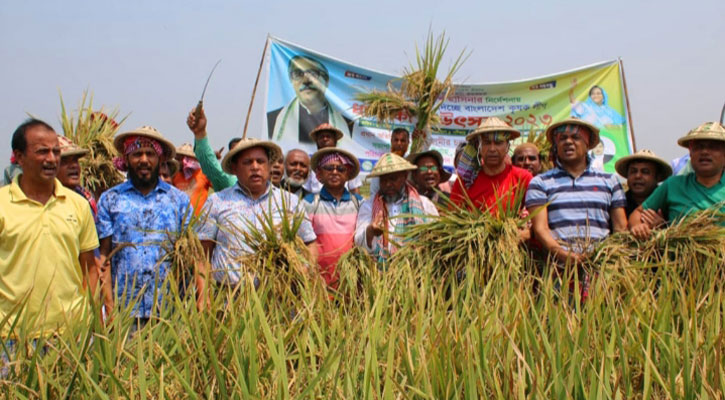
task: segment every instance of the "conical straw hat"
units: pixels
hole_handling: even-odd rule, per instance
[[[590,150],[597,146],[600,142],[600,138],[599,133],[600,129],[586,121],[577,118],[571,117],[555,123],[549,126],[546,131],[546,137],[550,143],[554,144],[553,137],[553,131],[557,128],[563,125],[578,125],[583,126],[587,128],[591,131],[591,136],[589,145],[588,149]]]
[[[688,134],[678,140],[678,144],[683,147],[688,147],[687,142],[700,139],[705,140],[712,140],[725,141],[725,128],[720,123],[714,122],[707,122],[688,132]]]
[[[256,147],[261,147],[269,151],[268,152],[270,162],[282,156],[282,150],[278,145],[272,142],[251,138],[246,138],[240,140],[223,158],[221,163],[224,171],[230,174],[234,174],[232,167],[232,161],[237,154],[245,150]]]
[[[131,131],[122,133],[118,135],[114,138],[114,146],[119,153],[119,154],[123,155],[123,143],[126,138],[130,136],[141,136],[156,140],[160,143],[167,158],[167,159],[174,158],[176,153],[175,147],[171,142],[164,138],[160,132],[151,126],[143,126]]]
[[[410,163],[416,165],[417,169],[417,161],[422,157],[427,156],[432,157],[438,162],[439,171],[441,182],[445,182],[451,179],[452,174],[443,168],[443,158],[440,152],[436,150],[429,150],[427,151],[421,152],[410,155],[406,158]]]
[[[509,140],[515,139],[521,136],[521,132],[513,128],[502,120],[496,117],[488,117],[472,132],[465,137],[468,142],[477,136],[488,133],[503,132],[509,132],[511,136],[510,136]]]
[[[316,170],[320,161],[325,155],[333,153],[338,153],[344,156],[350,160],[353,164],[353,172],[348,179],[351,180],[358,176],[360,168],[359,160],[351,153],[339,148],[332,147],[330,148],[324,148],[319,150],[311,156],[311,161],[310,163],[312,171]]]
[[[630,155],[620,158],[615,164],[615,169],[617,173],[623,177],[626,177],[629,163],[633,161],[646,161],[653,162],[659,167],[658,181],[661,181],[672,175],[673,172],[671,166],[664,160],[656,156],[654,152],[644,149]]]
[[[324,131],[328,131],[332,132],[335,136],[337,142],[344,136],[342,131],[332,125],[328,123],[323,123],[310,132],[309,135],[312,140],[315,141],[317,140],[317,134]]]
[[[197,158],[194,152],[192,145],[188,143],[183,143],[182,145],[176,148],[176,153],[177,155],[190,157],[195,159]]]
[[[58,135],[57,134],[61,152],[61,157],[71,156],[76,155],[84,156],[88,154],[89,150],[79,147],[68,138],[64,136]]]
[[[401,157],[393,153],[387,153],[380,157],[380,158],[372,170],[368,177],[374,177],[404,171],[411,171],[416,169],[417,167]]]

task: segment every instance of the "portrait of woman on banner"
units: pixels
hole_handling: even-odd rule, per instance
[[[571,116],[584,120],[598,127],[602,128],[613,125],[621,125],[625,123],[625,119],[618,112],[608,105],[608,96],[605,90],[601,87],[597,85],[591,87],[589,91],[587,99],[583,102],[577,102],[574,96],[574,91],[578,80],[574,77],[569,94],[571,106]]]

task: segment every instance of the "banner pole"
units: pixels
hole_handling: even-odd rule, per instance
[[[263,51],[260,62],[260,64],[253,89],[253,90],[244,126],[243,132],[242,139],[246,139],[247,135],[247,130],[250,117],[257,89],[263,66],[266,53],[270,39],[268,34]]]
[[[636,141],[632,121],[632,115],[627,86],[623,64],[622,59],[618,57],[622,79],[626,105],[627,107],[627,114],[629,126],[632,142],[633,152],[637,151]]]

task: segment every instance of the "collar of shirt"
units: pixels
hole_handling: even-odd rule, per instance
[[[238,182],[234,186],[234,191],[243,196],[248,202],[253,203],[258,203],[265,200],[269,196],[270,192],[272,186],[268,180],[265,191],[259,198],[253,199],[249,194],[248,190],[240,185],[242,184]]]
[[[156,186],[149,194],[156,192],[167,192],[170,190],[171,186],[167,183],[159,179]],[[119,187],[120,192],[130,191],[132,190],[138,192],[140,195],[140,191],[131,183],[130,179],[122,183]]]
[[[343,193],[339,201],[327,191],[327,189],[323,186],[319,193],[320,198],[324,201],[328,201],[337,204],[341,202],[346,202],[351,200],[351,195],[349,191],[345,188],[343,188]]]
[[[27,201],[36,202],[33,200],[28,198],[20,187],[19,182],[20,175],[17,175],[13,180],[10,186],[11,201],[15,203],[20,202]],[[53,196],[49,199],[49,203],[53,198],[64,198],[65,194],[61,191],[62,185],[58,179],[56,178],[54,182]]]
[[[587,152],[586,161],[586,167],[582,174],[580,177],[588,174],[594,171],[593,167],[592,166],[592,158]],[[568,175],[574,179],[573,175],[563,167],[557,158],[554,162],[555,166],[555,168],[560,170]]]

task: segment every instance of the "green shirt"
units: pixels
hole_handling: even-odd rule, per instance
[[[672,176],[662,183],[642,204],[643,209],[662,210],[669,222],[679,219],[694,211],[701,211],[715,206],[719,206],[720,212],[725,212],[725,174],[723,174],[719,182],[709,189],[697,182],[695,173],[684,175]]]
[[[207,137],[200,139],[195,139],[195,143],[194,152],[201,166],[202,171],[210,181],[215,192],[218,192],[234,185],[237,181],[237,177],[223,171],[222,167],[211,146]]]

